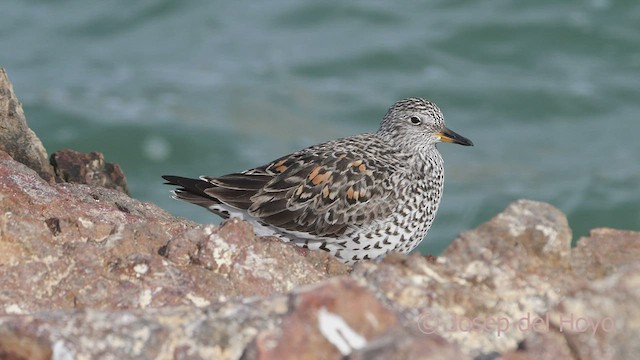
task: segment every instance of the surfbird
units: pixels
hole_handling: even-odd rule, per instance
[[[377,132],[357,135],[318,144],[279,158],[262,166],[240,172],[216,177],[202,176],[198,179],[175,176],[163,176],[169,185],[178,186],[173,197],[204,207],[223,218],[236,217],[250,222],[259,236],[274,236],[302,247],[325,250],[349,265],[361,260],[380,258],[391,251],[409,253],[422,241],[433,221],[440,203],[444,184],[443,160],[436,146],[440,141],[469,146],[474,145],[470,140],[446,128],[441,110],[431,101],[421,98],[408,98],[397,102],[387,111]]]

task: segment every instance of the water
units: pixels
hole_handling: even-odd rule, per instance
[[[640,231],[640,119],[640,2],[606,0],[525,2],[502,0],[482,1],[378,2],[374,1],[330,2],[273,1],[267,2],[177,1],[46,1],[1,2],[0,65],[6,68],[23,105],[29,122],[50,152],[66,147],[82,151],[100,151],[124,168],[133,196],[202,223],[217,221],[214,216],[200,208],[172,200],[159,175],[219,175],[264,163],[290,151],[325,140],[375,130],[383,113],[396,99],[419,95],[434,100],[443,109],[449,127],[475,141],[473,149],[443,143],[440,147],[446,161],[446,189],[439,215],[420,251],[438,254],[459,232],[476,227],[502,210],[510,201],[525,198],[549,202],[567,213],[575,238],[586,235],[591,228],[606,226]]]

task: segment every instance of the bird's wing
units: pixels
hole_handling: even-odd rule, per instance
[[[367,156],[361,148],[355,147],[345,150],[331,149],[329,142],[322,147],[314,149],[313,147],[281,158],[261,167],[220,177],[202,177],[215,186],[204,189],[204,193],[228,205],[244,210],[264,223],[286,231],[308,233],[315,236],[337,237],[345,232],[349,226],[357,226],[367,222],[388,217],[396,205],[394,197],[388,195],[394,191],[389,176],[389,170],[397,170],[391,162]]]

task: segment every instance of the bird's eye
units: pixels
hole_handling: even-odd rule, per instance
[[[420,118],[416,116],[412,116],[410,119],[410,122],[414,125],[418,125],[422,123],[420,122],[422,122]]]

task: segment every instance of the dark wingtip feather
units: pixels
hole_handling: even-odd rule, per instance
[[[176,189],[176,191],[187,192],[199,196],[207,198],[212,198],[203,191],[207,189],[215,186],[205,180],[184,177],[169,175],[163,175],[162,178],[167,181],[163,184],[169,185],[176,186],[180,187]]]
[[[180,180],[183,179],[189,179],[187,178],[177,176],[169,175],[162,175],[161,177],[166,181],[164,184],[168,185],[183,186],[180,184]]]

